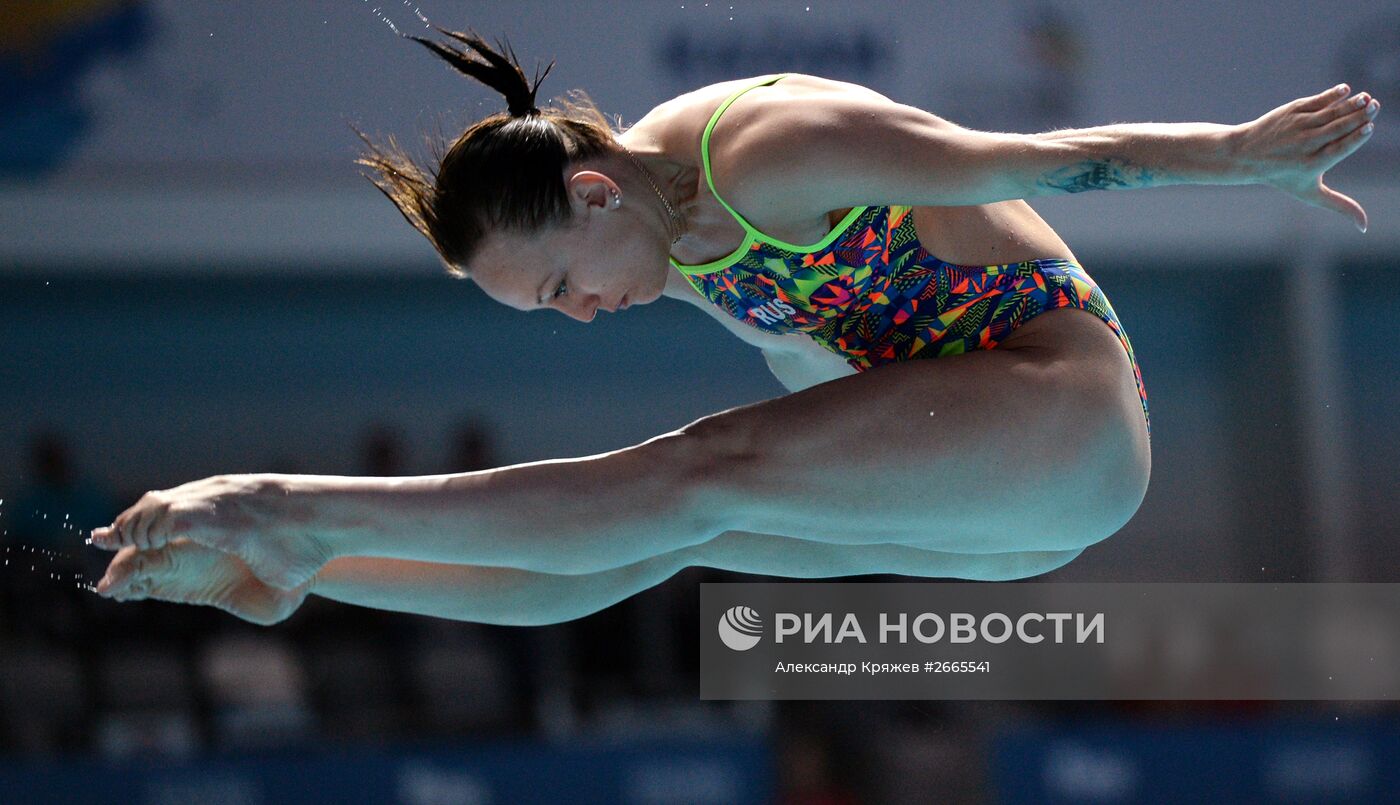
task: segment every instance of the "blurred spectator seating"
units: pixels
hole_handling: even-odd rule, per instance
[[[113,650],[100,657],[97,671],[99,696],[102,705],[95,738],[98,750],[107,757],[143,757],[152,754],[189,755],[200,748],[191,671],[177,646],[160,643],[144,645],[119,642]]]
[[[215,636],[202,646],[199,656],[199,675],[206,688],[212,709],[212,725],[215,744],[224,749],[252,749],[284,747],[309,743],[314,737],[315,723],[307,700],[305,674],[297,656],[286,643],[266,631]]]
[[[322,730],[328,739],[338,742],[380,742],[399,736],[402,724],[399,703],[403,697],[392,665],[382,649],[372,641],[346,636],[311,640],[305,647],[304,653],[314,699]]]
[[[510,729],[516,720],[518,688],[507,666],[505,654],[490,641],[480,625],[441,620],[424,629],[409,658],[409,671],[412,685],[419,697],[417,712],[418,728],[435,734],[469,735]]]
[[[450,439],[450,466],[447,472],[468,472],[495,468],[503,464],[497,453],[493,432],[482,422],[472,419],[461,421],[453,430]]]
[[[22,544],[51,550],[72,551],[82,547],[85,531],[111,522],[119,512],[112,496],[103,485],[82,476],[72,456],[68,438],[55,430],[39,430],[31,435],[27,449],[27,485],[0,509],[5,515],[6,545]]]
[[[84,746],[89,702],[79,659],[73,650],[25,641],[18,643],[0,643],[0,737],[0,742],[13,751],[42,754],[75,749]]]

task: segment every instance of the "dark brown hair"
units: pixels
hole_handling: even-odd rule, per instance
[[[539,84],[554,66],[553,61],[530,85],[508,45],[493,49],[475,34],[436,29],[465,48],[411,36],[460,72],[502,93],[509,109],[473,123],[446,148],[441,140],[430,142],[438,166],[428,170],[418,167],[391,136],[383,146],[356,130],[368,149],[355,161],[375,171],[367,177],[390,199],[407,221],[433,244],[450,275],[468,277],[467,266],[487,234],[495,229],[526,235],[568,223],[571,215],[563,174],[567,164],[615,151],[615,128],[580,89],[542,111],[534,105]]]

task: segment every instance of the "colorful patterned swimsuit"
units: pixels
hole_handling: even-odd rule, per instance
[[[951,265],[927,252],[917,239],[910,205],[854,207],[820,242],[802,247],[763,235],[720,199],[748,234],[733,254],[704,265],[684,265],[671,261],[699,293],[737,319],[768,333],[803,332],[861,372],[890,362],[960,354],[970,350],[994,348],[1017,327],[1044,311],[1071,306],[1090,311],[1109,325],[1129,356],[1149,433],[1150,425],[1145,389],[1133,349],[1112,306],[1092,278],[1075,262],[1053,258],[990,266]],[[714,192],[709,153],[710,134],[723,111],[748,89],[772,84],[785,76],[777,74],[734,93],[713,113],[702,138],[702,156],[710,190]]]

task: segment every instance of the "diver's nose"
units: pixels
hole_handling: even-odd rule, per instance
[[[602,307],[602,297],[596,294],[590,294],[584,308],[588,311],[588,322],[597,316],[596,315],[599,310],[603,310],[612,313],[616,312],[616,307],[611,308]]]
[[[598,298],[595,296],[587,301],[566,309],[566,314],[579,321],[585,323],[590,323],[596,316],[599,302]]]

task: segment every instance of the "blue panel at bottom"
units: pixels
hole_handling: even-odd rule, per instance
[[[653,742],[552,745],[520,742],[419,750],[365,750],[206,758],[188,761],[103,762],[90,759],[0,764],[0,790],[6,803],[238,803],[440,803],[762,803],[773,797],[772,753],[757,739],[706,743]]]
[[[1400,791],[1400,724],[1390,721],[1359,722],[1266,720],[1249,724],[1165,726],[1117,723],[1054,725],[1009,731],[995,741],[992,760],[993,785],[998,801],[1007,803],[1118,802],[1393,802]]]

